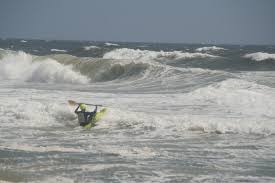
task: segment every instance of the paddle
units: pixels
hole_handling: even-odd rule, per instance
[[[72,100],[68,100],[69,105],[75,105],[73,106],[77,105],[82,104],[94,106],[101,106],[103,105],[94,104],[80,103],[78,103]]]

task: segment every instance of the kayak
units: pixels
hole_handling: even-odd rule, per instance
[[[91,120],[90,123],[82,127],[86,128],[84,129],[89,129],[97,125],[95,124],[99,121],[100,121],[101,118],[106,114],[107,110],[108,109],[104,108],[102,109],[98,112],[96,114]]]

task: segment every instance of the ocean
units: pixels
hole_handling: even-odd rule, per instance
[[[184,44],[75,41],[0,39],[0,182],[62,182],[66,183],[85,182],[211,182],[275,182],[275,46]],[[68,105],[68,100],[86,103],[101,104],[107,108],[108,112],[94,128],[87,130],[79,126],[72,106]]]

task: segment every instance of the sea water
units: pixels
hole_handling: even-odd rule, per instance
[[[4,182],[208,182],[275,182],[275,46],[217,45],[142,43],[123,43],[78,41],[24,40],[9,39],[0,41],[0,180]],[[96,127],[88,130],[79,126],[74,112],[75,106],[69,106],[67,100],[104,105],[109,110]]]

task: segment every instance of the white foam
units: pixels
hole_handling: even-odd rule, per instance
[[[195,50],[199,52],[210,51],[214,51],[227,50],[221,47],[212,46],[210,47],[204,47],[198,48]]]
[[[211,85],[194,91],[185,96],[185,103],[199,104],[201,103],[208,106],[208,114],[203,114],[198,116],[194,115],[186,116],[184,121],[189,121],[184,128],[192,128],[203,129],[203,131],[218,131],[224,133],[228,132],[239,133],[275,134],[275,126],[272,119],[275,119],[274,109],[275,101],[274,90],[271,88],[253,83],[237,79],[229,79],[220,83]]]
[[[275,104],[275,97],[272,93],[274,89],[264,86],[242,80],[236,79],[229,79],[217,84],[211,85],[207,87],[199,89],[191,93],[192,97],[199,97],[195,99],[202,99],[206,101],[213,102],[219,105],[224,106],[230,107],[230,111],[231,110],[239,111],[239,113],[246,114],[252,116],[259,116],[263,115],[275,117],[275,115],[273,112],[273,107]]]
[[[177,51],[168,52],[160,51],[153,51],[136,49],[121,48],[123,49],[116,49],[104,54],[103,58],[110,59],[121,59],[140,60],[161,60],[166,59],[170,60],[183,59],[202,58],[213,57],[217,57],[212,55],[204,53],[193,53]]]
[[[70,65],[67,66],[63,65],[52,59],[48,59],[40,61],[34,61],[32,56],[21,51],[19,52],[10,52],[0,60],[0,79],[4,79],[35,82],[54,83],[75,83],[84,84],[89,82],[89,79],[79,73],[74,71]]]
[[[23,40],[19,41],[22,43],[26,43],[28,41]]]
[[[52,102],[46,102],[41,100],[41,102],[35,101],[34,102],[33,97],[28,94],[30,92],[34,95],[41,95],[41,92],[36,93],[35,89],[30,91],[20,91],[12,97],[6,97],[5,99],[1,99],[0,109],[1,119],[1,124],[9,127],[13,127],[17,124],[13,122],[19,123],[21,127],[40,127],[59,126],[70,125],[69,123],[75,119],[74,113],[66,106],[57,104]],[[48,101],[51,97],[46,96]],[[28,102],[23,100],[28,98]],[[30,98],[27,97],[32,97]]]
[[[259,61],[270,60],[275,60],[275,54],[273,54],[262,52],[255,52],[257,53],[252,53],[244,55],[244,58],[248,58],[255,61]]]
[[[63,52],[63,53],[67,52],[67,50],[57,49],[51,49],[51,52]]]
[[[104,44],[107,46],[119,46],[119,44],[111,43],[108,42]]]
[[[100,49],[100,47],[96,46],[92,46],[94,45],[90,46],[87,46],[83,47],[86,51],[94,49]]]

